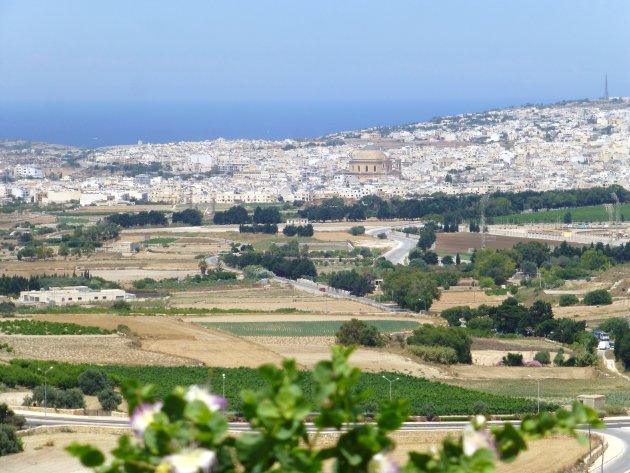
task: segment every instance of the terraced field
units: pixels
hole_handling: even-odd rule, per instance
[[[213,329],[219,329],[240,336],[262,336],[309,337],[323,337],[334,336],[343,322],[341,321],[313,321],[309,322],[285,321],[281,322],[219,322],[201,323],[202,326]],[[417,321],[391,320],[369,320],[367,323],[375,326],[382,332],[388,333],[412,330],[419,325]]]

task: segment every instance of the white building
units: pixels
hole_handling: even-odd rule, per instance
[[[128,293],[121,289],[113,289],[93,290],[86,286],[70,286],[68,287],[52,287],[47,290],[29,291],[23,291],[20,293],[19,302],[25,304],[39,304],[60,305],[83,304],[102,302],[110,302],[130,300],[135,299],[135,295]]]

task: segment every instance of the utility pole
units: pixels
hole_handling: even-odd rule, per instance
[[[540,378],[535,378],[537,382],[537,414],[540,413]],[[530,378],[534,379],[532,375],[526,375]]]

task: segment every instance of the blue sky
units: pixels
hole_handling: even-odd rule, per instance
[[[406,0],[231,1],[87,0],[0,0],[0,101],[86,101],[99,100],[142,101],[195,100],[223,101],[394,100],[511,100],[518,102],[593,97],[603,94],[603,75],[608,72],[611,95],[630,95],[630,1],[554,0]]]

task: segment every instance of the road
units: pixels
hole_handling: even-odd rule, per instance
[[[385,233],[388,239],[397,243],[397,246],[383,255],[388,260],[394,264],[402,264],[409,253],[417,244],[417,239],[409,238],[403,236],[392,234],[392,227],[378,227],[366,230],[366,234],[375,236],[381,233]]]
[[[604,434],[607,438],[609,446],[604,455],[604,473],[628,473],[630,469],[630,417],[618,417],[605,420],[607,427],[596,431]],[[127,418],[117,417],[100,417],[64,415],[50,413],[46,415],[41,412],[21,411],[16,408],[15,413],[26,417],[28,427],[34,427],[43,425],[52,426],[91,426],[124,428],[129,426]],[[457,431],[462,429],[468,422],[406,422],[401,427],[400,431]],[[244,422],[233,422],[228,425],[231,432],[242,432],[249,431],[249,424]],[[589,471],[594,473],[601,472],[601,462],[599,459]],[[311,433],[317,429],[310,423],[307,428]],[[501,424],[501,421],[494,421],[490,424]],[[594,450],[597,445],[593,445]]]

